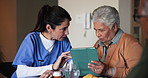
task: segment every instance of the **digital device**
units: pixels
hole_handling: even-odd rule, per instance
[[[97,50],[94,48],[72,48],[70,52],[72,57],[72,59],[74,63],[74,65],[75,63],[78,70],[79,68],[80,72],[80,76],[84,76],[88,74],[92,74],[96,76],[100,76],[99,75],[94,73],[93,71],[92,73],[92,70],[88,68],[88,63],[91,63],[92,59],[93,60],[99,61],[98,54]]]

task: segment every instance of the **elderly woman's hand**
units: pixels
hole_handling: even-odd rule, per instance
[[[106,66],[103,62],[97,61],[90,61],[93,62],[88,64],[88,68],[90,68],[94,73],[102,75],[105,75],[106,70]],[[95,64],[92,64],[93,63]]]
[[[52,78],[53,75],[53,71],[51,70],[47,70],[38,78]]]

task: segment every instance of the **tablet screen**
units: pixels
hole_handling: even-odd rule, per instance
[[[93,60],[99,61],[98,57],[98,53],[96,49],[94,48],[72,48],[70,52],[71,52],[72,58],[75,65],[76,63],[77,68],[80,70],[80,76],[83,76],[88,74],[92,74],[96,76],[98,76],[98,75],[91,71],[92,70],[88,68],[88,63],[91,63],[92,59]]]

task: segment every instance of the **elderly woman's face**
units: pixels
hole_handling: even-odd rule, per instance
[[[105,43],[109,42],[114,38],[116,31],[113,30],[115,29],[110,28],[112,27],[107,26],[104,24],[101,23],[97,21],[95,22],[94,23],[94,29],[96,33],[96,35],[99,39],[101,41]]]

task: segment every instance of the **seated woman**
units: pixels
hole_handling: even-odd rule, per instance
[[[57,70],[62,66],[60,66],[61,64],[69,59],[71,46],[70,42],[67,36],[69,33],[68,28],[70,24],[71,18],[69,14],[66,10],[59,6],[54,6],[44,5],[40,10],[38,16],[37,22],[35,27],[33,31],[28,34],[23,41],[20,47],[14,60],[12,65],[16,68],[17,68],[15,72],[13,73],[12,78],[29,77],[39,76],[45,72],[45,71],[52,70]],[[64,57],[64,62],[63,60]]]
[[[92,71],[99,75],[104,76],[115,78],[126,78],[127,75],[130,70],[139,62],[142,52],[143,49],[141,45],[136,38],[135,38],[131,35],[124,32],[120,27],[120,20],[119,13],[116,9],[115,7],[104,5],[106,6],[101,6],[97,8],[93,11],[92,17],[94,26],[94,29],[98,38],[94,46],[98,51],[98,54],[100,61],[90,61],[93,63],[89,63],[88,66]]]

